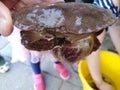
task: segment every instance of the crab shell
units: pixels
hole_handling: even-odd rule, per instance
[[[69,63],[73,63],[85,57],[91,53],[99,48],[100,44],[99,40],[97,39],[97,35],[98,35],[107,27],[111,25],[116,21],[116,17],[109,11],[95,6],[90,4],[79,3],[73,2],[75,3],[49,3],[37,4],[29,6],[22,8],[14,13],[13,16],[13,22],[15,26],[21,29],[21,42],[27,49],[41,51],[51,50],[51,51],[55,57],[57,57],[60,61]]]

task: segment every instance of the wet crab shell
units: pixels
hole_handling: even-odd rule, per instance
[[[96,50],[99,48],[100,44],[99,40],[95,37],[99,34],[107,27],[111,25],[116,21],[116,17],[110,11],[100,8],[97,7],[93,5],[89,4],[78,3],[74,2],[75,3],[49,3],[37,4],[26,7],[23,8],[17,11],[13,14],[13,21],[14,25],[21,29],[21,35],[22,39],[21,42],[27,49],[40,51],[51,50],[54,55],[59,59],[65,62],[73,63],[85,57],[91,53],[91,52]]]

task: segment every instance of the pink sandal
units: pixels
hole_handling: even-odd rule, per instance
[[[44,90],[44,82],[42,74],[36,74],[38,75],[34,74],[33,75],[34,87],[35,90]]]
[[[64,80],[65,80],[69,79],[70,75],[69,71],[66,69],[64,65],[60,63],[61,64],[54,64],[55,69],[60,73],[60,77]]]

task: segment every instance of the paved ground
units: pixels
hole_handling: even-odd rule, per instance
[[[20,62],[16,62],[18,63],[10,64],[11,68],[10,69],[7,73],[3,74],[0,74],[0,90],[33,90],[33,86],[31,67],[30,67],[28,62],[23,62],[25,63]],[[58,73],[53,67],[52,63],[48,58],[44,57],[43,58],[43,59],[41,63],[42,72],[43,72],[45,80],[46,87],[45,90],[82,90],[82,86],[81,81],[78,75],[73,69],[71,65],[66,64],[65,66],[69,69],[71,76],[69,80],[65,81],[61,79]],[[11,58],[11,46],[9,42],[8,42],[6,38],[1,36],[0,39],[0,51],[1,55],[3,55],[6,59],[7,60],[10,62]]]
[[[31,69],[28,62],[23,62],[25,63],[20,62],[16,62],[18,63],[10,64],[11,68],[10,69],[7,73],[3,74],[0,74],[0,90],[34,90],[33,87],[32,74]],[[77,73],[74,71],[72,66],[67,64],[65,66],[69,69],[71,76],[69,80],[65,81],[60,78],[58,73],[53,67],[52,63],[48,58],[44,57],[42,58],[45,60],[42,60],[41,66],[43,74],[44,74],[44,77],[46,86],[45,90],[82,90],[82,84],[80,79]],[[8,42],[6,38],[1,36],[0,39],[0,54],[4,56],[6,60],[10,62],[11,58],[11,46],[9,42]],[[103,48],[101,49],[106,49],[106,47],[111,48],[109,49],[114,49],[114,48],[110,40],[109,41],[109,37],[106,37],[104,43]],[[78,1],[80,0],[76,0]]]
[[[21,63],[23,62],[19,62],[12,64],[10,63],[10,67],[11,67],[9,71],[8,72],[4,74],[0,74],[0,90],[34,90],[33,87],[32,75],[31,68],[29,65],[29,63],[27,62]],[[43,71],[46,86],[45,90],[82,90],[82,84],[80,79],[78,75],[73,69],[71,65],[66,65],[68,64],[64,65],[69,69],[71,76],[69,80],[65,81],[61,79],[58,73],[53,67],[52,63],[49,59],[44,57],[42,61],[41,67],[42,69],[42,73]],[[0,53],[6,60],[10,62],[11,59],[11,55],[12,51],[11,50],[11,46],[10,44],[5,37],[0,37]],[[78,1],[80,0],[76,0]]]
[[[3,74],[0,74],[0,90],[34,90],[33,87],[32,75],[31,68],[29,65],[29,63],[27,62],[21,63],[23,62],[16,62],[18,63],[10,64],[11,68],[10,69],[7,73]],[[43,71],[46,86],[45,90],[82,90],[82,84],[80,79],[78,75],[74,70],[72,66],[67,64],[65,66],[69,69],[71,76],[69,80],[65,81],[60,78],[58,73],[53,67],[52,63],[47,57],[43,57],[43,59],[41,63],[42,73]],[[6,38],[1,36],[0,39],[0,54],[4,56],[6,60],[10,62],[11,58],[11,46],[9,42],[8,42]],[[107,46],[109,49],[114,49],[114,48],[110,40],[109,39],[108,35],[105,39],[103,47],[103,49],[106,49]]]

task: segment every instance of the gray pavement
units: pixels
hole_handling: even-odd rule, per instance
[[[0,74],[0,90],[34,90],[33,87],[32,75],[32,71],[28,61],[24,62],[19,62],[12,64],[10,62],[10,70],[7,72],[3,74]],[[61,79],[58,73],[53,67],[51,60],[47,59],[49,58],[43,57],[43,59],[41,63],[41,67],[43,74],[45,82],[46,88],[45,86],[45,90],[82,90],[82,84],[77,72],[74,70],[73,69],[72,65],[68,65],[68,64],[65,65],[68,69],[69,70],[71,75],[70,79],[65,81]],[[11,61],[11,57],[12,51],[10,43],[8,42],[6,37],[4,37],[0,36],[0,55],[4,56],[5,59],[9,62]],[[82,1],[80,0],[76,0],[77,2]]]
[[[32,75],[32,71],[28,61],[24,62],[19,62],[12,64],[10,62],[10,67],[11,67],[9,71],[3,74],[0,74],[0,90],[34,90],[33,87]],[[68,69],[69,70],[71,75],[70,79],[65,81],[61,79],[58,73],[53,67],[51,60],[48,59],[50,58],[44,57],[43,56],[41,63],[41,67],[43,74],[45,82],[46,87],[45,90],[82,90],[82,84],[80,79],[78,75],[73,69],[72,65],[68,65],[68,64],[65,65]],[[11,50],[11,46],[10,44],[5,37],[0,36],[0,54],[4,56],[4,57],[9,63],[11,60],[11,55],[12,51]]]
[[[0,90],[34,90],[33,87],[32,75],[32,71],[28,61],[24,62],[19,62],[12,64],[10,62],[10,70],[7,72],[3,74],[0,74]],[[69,70],[71,75],[70,79],[65,81],[61,79],[58,73],[53,67],[51,60],[48,59],[50,58],[44,57],[41,63],[41,67],[43,74],[45,82],[46,87],[45,90],[83,90],[82,88],[82,84],[77,72],[75,72],[72,66],[67,64],[65,65],[68,69]],[[5,37],[0,36],[0,55],[3,55],[5,59],[9,62],[11,61],[11,53],[12,55],[11,46],[10,44]],[[109,37],[110,36],[106,36],[106,37],[103,43],[102,48],[103,49],[110,49],[114,50],[114,47]],[[79,1],[81,0],[77,0],[75,1]]]
[[[12,64],[10,62],[10,70],[7,72],[3,74],[0,74],[0,90],[34,90],[33,87],[32,75],[32,71],[28,61],[24,62],[19,62]],[[80,78],[75,70],[73,69],[72,65],[67,65],[69,64],[64,65],[67,67],[70,72],[71,76],[69,80],[65,81],[61,79],[58,73],[53,67],[51,60],[48,59],[50,58],[45,57],[41,58],[43,59],[41,63],[41,68],[44,76],[45,82],[46,87],[45,90],[83,90],[82,88],[82,84]],[[6,37],[4,37],[0,36],[0,55],[4,56],[4,57],[9,63],[11,60],[11,53],[12,55],[11,46],[9,42],[8,42]],[[108,35],[107,35],[105,39],[103,44],[102,49],[110,49],[114,50],[113,44],[112,43]]]

